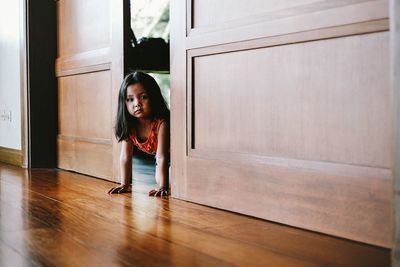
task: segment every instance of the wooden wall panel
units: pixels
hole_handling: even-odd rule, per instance
[[[389,61],[388,32],[383,32],[304,43],[202,56],[193,58],[194,80],[194,148],[210,151],[236,152],[279,157],[283,157],[390,168],[392,140],[391,127],[391,110],[388,61]]]

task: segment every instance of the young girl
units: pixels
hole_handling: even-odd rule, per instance
[[[155,155],[156,161],[156,170],[155,174],[158,188],[154,189],[149,192],[149,196],[167,196],[169,187],[168,171],[169,167],[169,110],[161,94],[160,88],[155,80],[149,75],[145,73],[137,71],[126,76],[120,88],[115,133],[118,141],[122,143],[120,158],[121,185],[112,188],[107,192],[110,194],[131,192],[132,172],[132,159],[134,146],[149,154]]]

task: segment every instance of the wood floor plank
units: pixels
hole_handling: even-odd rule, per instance
[[[0,232],[3,242],[18,252],[29,251],[25,256],[47,266],[73,266],[63,257],[58,261],[49,258],[51,253],[57,254],[67,250],[66,255],[75,257],[73,264],[92,266],[102,266],[103,262],[110,266],[199,266],[377,266],[390,266],[390,250],[383,249],[269,222],[174,199],[159,199],[146,196],[147,188],[138,186],[134,190],[133,194],[108,196],[105,192],[113,183],[74,173],[54,170],[25,170],[0,164]],[[35,246],[41,246],[41,250],[35,250]],[[69,252],[70,248],[78,251]],[[53,235],[52,241],[47,239]],[[101,260],[95,260],[91,261],[93,257]]]
[[[290,235],[290,232],[282,236],[282,229],[292,229],[281,227],[278,229],[275,224],[266,224],[262,221],[259,227],[255,227],[261,221],[247,218],[236,219],[236,223],[232,223],[232,217],[237,215],[230,213],[225,213],[220,211],[215,215],[211,212],[198,212],[205,207],[193,205],[191,209],[187,207],[183,210],[178,209],[181,207],[174,200],[170,200],[167,204],[175,206],[172,209],[164,204],[161,208],[166,211],[171,213],[169,217],[175,222],[182,223],[204,229],[208,228],[206,231],[218,234],[219,228],[225,228],[231,226],[229,231],[236,234],[230,234],[230,238],[234,238],[241,233],[241,239],[250,242],[248,237],[252,235],[246,235],[246,228],[248,233],[258,233],[253,235],[253,245],[262,245],[280,251],[285,251],[291,256],[295,256],[303,258],[318,258],[322,256],[325,260],[323,264],[328,265],[340,262],[342,266],[376,266],[377,261],[380,263],[384,262],[387,267],[388,264],[387,250],[375,250],[362,247],[359,243],[344,242],[339,239],[331,238],[324,236],[324,240],[318,241],[321,235],[313,233],[308,233],[303,235],[297,231]],[[142,197],[134,195],[133,206],[137,203],[141,203],[142,207],[144,203],[148,200],[147,196]],[[366,251],[366,257],[352,261],[350,255],[359,252]],[[259,238],[265,236],[262,233],[270,230],[275,225],[275,231],[269,231],[273,233],[278,233],[275,238]],[[308,254],[304,253],[307,248],[302,242],[287,242],[295,238],[306,242],[304,243],[316,248],[309,251]],[[156,206],[147,205],[146,211],[148,217]],[[83,205],[88,205],[95,206],[100,203],[86,203]],[[241,227],[250,223],[251,227]],[[236,229],[240,229],[242,233],[235,232]],[[244,224],[240,225],[239,221],[243,221]],[[107,208],[100,206],[100,210]],[[195,220],[190,220],[190,218],[195,218]],[[370,253],[369,251],[373,251],[376,253]],[[325,252],[330,250],[330,254]],[[156,216],[162,216],[161,213]],[[183,214],[188,216],[179,216]],[[224,216],[219,215],[224,214]]]
[[[3,242],[25,257],[36,263],[40,266],[69,266],[73,267],[78,266],[119,266],[116,262],[114,258],[97,253],[86,248],[80,243],[66,235],[61,235],[57,230],[42,228],[20,231],[8,232],[2,236]]]
[[[112,256],[116,250],[121,254],[119,258],[125,259],[126,265],[130,262],[134,262],[140,266],[145,266],[149,263],[153,266],[187,266],[187,261],[192,261],[195,259],[203,266],[222,266],[226,265],[222,260],[214,259],[208,255],[203,255],[199,252],[191,249],[176,245],[154,236],[145,234],[138,231],[131,227],[127,227],[115,220],[102,216],[84,207],[74,206],[64,202],[55,201],[50,198],[46,198],[32,191],[29,196],[30,204],[24,212],[35,218],[45,218],[43,224],[53,231],[55,235],[61,235],[68,239],[74,240],[80,243],[85,248],[89,250],[94,251],[101,256],[107,255]],[[14,238],[15,232],[5,233],[6,242],[10,242]],[[42,229],[33,229],[27,233],[42,231]],[[167,256],[172,253],[178,257],[172,258]],[[158,254],[154,259],[154,249]],[[121,208],[119,214],[125,209]]]
[[[116,206],[111,202],[107,201],[99,202],[91,202],[92,198],[71,199],[56,203],[50,198],[45,198],[33,191],[29,197],[33,210],[26,211],[35,216],[48,218],[48,221],[53,221],[52,229],[58,229],[60,220],[55,214],[61,214],[66,218],[62,221],[71,221],[74,223],[69,225],[62,224],[62,230],[67,234],[87,245],[102,251],[107,251],[113,248],[108,246],[120,236],[128,236],[133,240],[146,240],[141,244],[155,243],[160,250],[158,258],[162,259],[163,265],[169,262],[169,257],[164,257],[172,250],[176,250],[174,254],[181,254],[177,259],[187,259],[183,262],[173,262],[172,266],[186,266],[188,260],[193,259],[192,254],[197,254],[197,261],[205,266],[219,266],[236,264],[243,265],[252,264],[255,260],[261,263],[267,256],[270,264],[277,266],[284,264],[291,266],[317,266],[308,262],[287,256],[283,257],[278,253],[245,244],[232,240],[226,243],[226,238],[201,232],[178,224],[174,225],[167,221],[156,220],[152,217],[146,216],[138,219],[145,221],[137,223],[130,210],[120,206]],[[96,233],[107,233],[107,243],[102,240],[97,240]],[[133,247],[141,250],[150,251],[152,247]],[[86,224],[96,226],[94,233],[92,227],[86,228]],[[118,229],[127,229],[123,234],[118,233]],[[98,213],[97,210],[106,210],[107,214]],[[125,220],[120,221],[122,212]],[[152,198],[152,202],[160,200]],[[152,254],[150,253],[146,256],[151,258]],[[89,207],[96,207],[92,211]],[[212,263],[212,259],[219,259]],[[129,257],[129,253],[123,257]],[[116,216],[120,219],[115,220]]]

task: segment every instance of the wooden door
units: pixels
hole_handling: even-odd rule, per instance
[[[253,0],[181,0],[171,2],[171,66],[172,192],[174,197],[290,225],[385,247],[391,247],[391,217],[392,173],[391,150],[393,142],[389,62],[388,1],[345,0],[341,1],[307,0],[297,1]]]
[[[58,31],[58,52],[56,64],[56,71],[58,82],[59,130],[57,139],[58,147],[58,167],[110,180],[118,180],[118,146],[113,135],[113,128],[116,111],[117,99],[119,86],[123,78],[123,0],[87,0],[83,1],[73,0],[58,0],[57,5]]]

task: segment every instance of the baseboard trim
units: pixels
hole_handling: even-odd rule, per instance
[[[22,150],[10,149],[11,148],[0,147],[0,162],[2,162],[17,166],[21,167],[23,164],[23,155]]]

